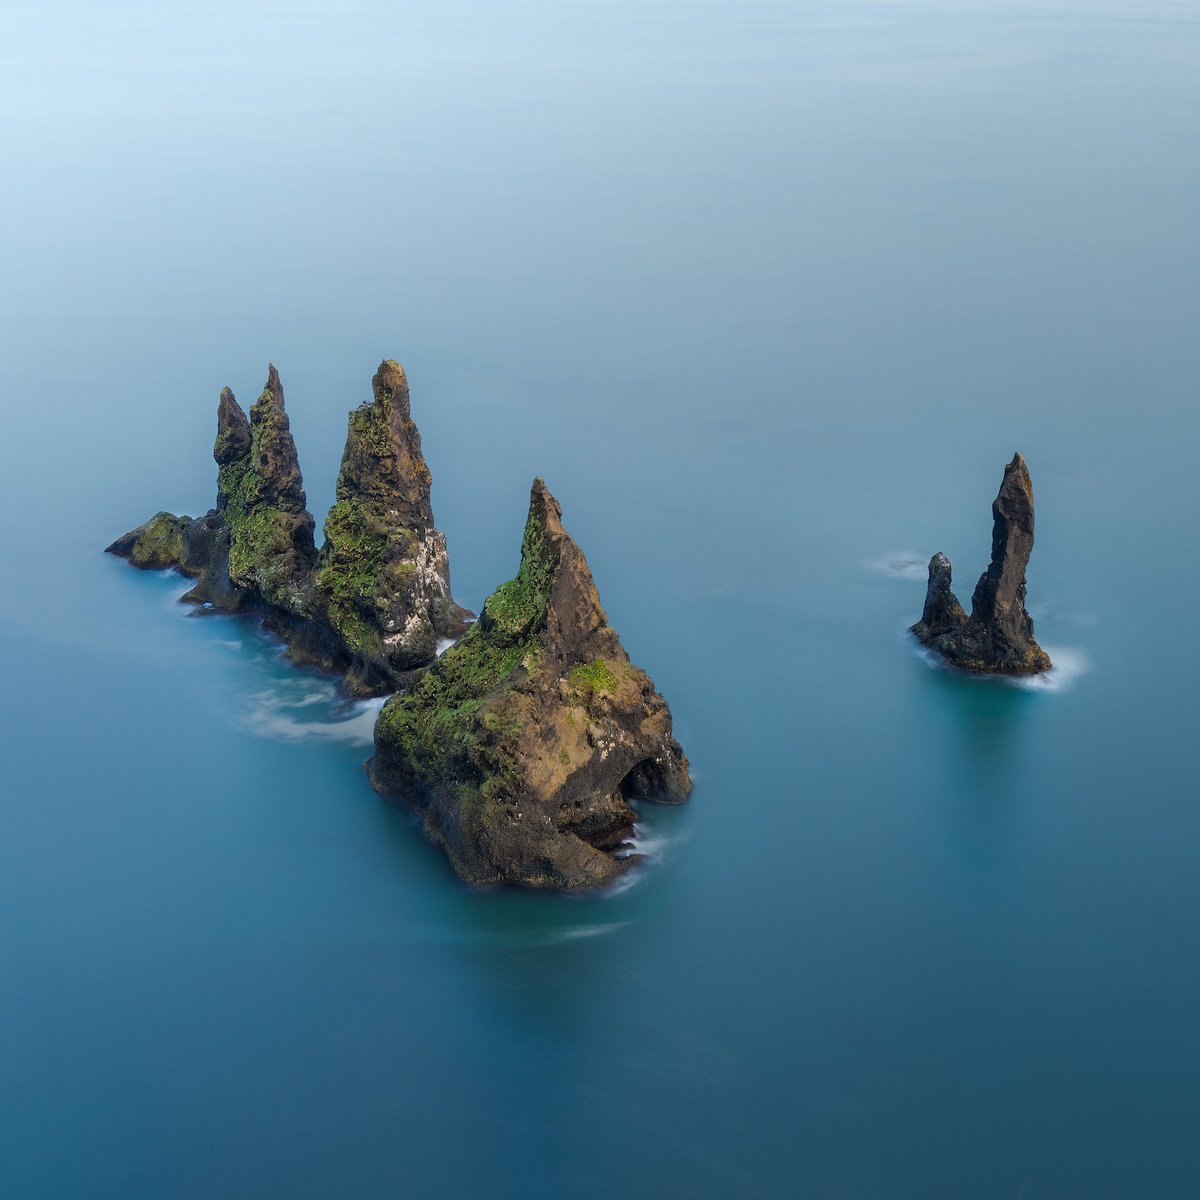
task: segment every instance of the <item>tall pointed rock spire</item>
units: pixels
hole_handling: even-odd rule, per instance
[[[670,710],[646,673],[633,665],[608,621],[583,552],[562,527],[560,506],[540,478],[533,483],[518,575],[492,592],[477,623],[427,671],[414,688],[391,699],[381,712],[375,731],[376,752],[369,769],[377,790],[421,808],[427,833],[446,850],[456,871],[470,883],[568,889],[602,886],[626,870],[633,860],[615,855],[630,833],[636,816],[629,800],[644,798],[678,804],[691,792],[687,760],[673,734]]]
[[[1034,501],[1030,474],[1019,452],[1006,467],[998,494],[993,504],[992,559],[973,592],[971,616],[967,616],[951,590],[951,561],[939,552],[931,558],[925,606],[921,620],[912,628],[915,636],[955,666],[974,671],[1001,674],[1035,674],[1051,667],[1050,659],[1034,638],[1033,623],[1025,607],[1027,567],[1034,542]]]
[[[307,612],[306,595],[316,555],[313,538],[314,520],[308,512],[298,457],[285,406],[283,389],[275,366],[269,365],[267,381],[249,416],[250,445],[246,453],[221,468],[218,492],[225,495],[224,516],[229,541],[228,576],[235,588],[298,618]],[[223,392],[219,416],[218,443],[222,437]],[[242,434],[235,416],[229,427]]]
[[[347,439],[337,483],[336,500],[325,522],[325,542],[315,576],[315,603],[322,609],[350,657],[349,682],[369,691],[382,681],[399,682],[407,672],[429,664],[435,658],[438,639],[460,637],[469,614],[452,601],[445,536],[434,527],[430,495],[431,475],[422,453],[420,435],[411,417],[408,381],[399,362],[384,360],[372,380],[372,399],[350,413]]]

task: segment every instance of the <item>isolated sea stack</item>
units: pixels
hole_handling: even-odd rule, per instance
[[[1033,622],[1025,608],[1026,570],[1034,542],[1034,500],[1029,472],[1019,452],[1006,467],[1002,484],[993,505],[992,555],[990,565],[978,581],[972,597],[972,610],[968,616],[953,593],[951,561],[939,551],[930,561],[926,599],[922,619],[911,629],[918,639],[954,666],[968,671],[1009,675],[1030,675],[1050,669],[1050,659],[1034,638]]]
[[[375,729],[375,755],[367,768],[378,791],[423,810],[426,833],[445,848],[458,875],[472,884],[511,884],[534,888],[575,889],[605,885],[624,871],[633,859],[618,856],[637,818],[629,800],[642,799],[681,803],[691,792],[686,756],[673,736],[670,711],[645,672],[632,665],[604,611],[583,553],[562,527],[560,506],[539,478],[533,484],[518,574],[488,597],[479,620],[459,643],[444,653],[411,690],[394,697],[382,709]]]
[[[433,526],[429,474],[410,413],[407,382],[400,364],[386,360],[374,378],[374,399],[353,412],[335,502],[326,524],[326,544],[318,554],[278,372],[270,365],[266,386],[247,417],[228,387],[221,392],[214,455],[218,468],[217,506],[197,519],[161,512],[106,548],[144,570],[174,568],[198,581],[182,599],[214,612],[254,612],[289,645],[289,655],[298,662],[345,674],[347,691],[360,696],[391,692],[435,658],[438,638],[459,636],[469,615],[451,600],[445,539]]]

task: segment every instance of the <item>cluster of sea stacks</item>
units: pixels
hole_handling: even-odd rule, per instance
[[[1033,622],[1025,608],[1026,572],[1034,541],[1034,504],[1031,480],[1024,460],[1018,452],[1006,467],[1001,487],[993,505],[992,561],[975,586],[969,617],[952,591],[951,561],[939,551],[930,559],[926,599],[921,620],[911,628],[917,638],[951,665],[967,671],[1005,675],[1031,675],[1050,669],[1050,658],[1034,639]]]
[[[352,411],[333,505],[318,550],[278,374],[272,365],[265,388],[247,416],[227,387],[220,396],[214,457],[219,467],[217,506],[198,519],[161,512],[106,548],[143,569],[175,569],[197,581],[183,598],[209,611],[255,614],[284,641],[294,662],[341,674],[349,695],[391,695],[378,716],[368,774],[379,793],[420,810],[427,835],[444,848],[457,873],[467,882],[568,890],[608,885],[637,859],[627,852],[636,816],[631,800],[681,803],[691,791],[687,759],[672,733],[671,711],[645,672],[633,665],[607,620],[585,558],[561,524],[561,509],[541,479],[534,480],[517,575],[490,594],[477,621],[451,597],[446,539],[433,523],[428,472],[402,366],[388,359],[373,376],[373,399]],[[955,668],[988,674],[1029,675],[1050,668],[1025,607],[1025,572],[1033,545],[1034,509],[1029,471],[1018,453],[1008,465],[993,510],[992,560],[974,590],[969,617],[951,590],[951,562],[941,552],[932,557],[923,616],[911,631]]]
[[[679,804],[691,793],[687,759],[672,733],[671,711],[646,674],[631,663],[603,610],[583,553],[562,527],[560,506],[540,479],[534,481],[517,576],[491,593],[477,622],[451,598],[446,540],[433,524],[430,483],[402,367],[389,359],[375,373],[372,400],[351,412],[336,494],[318,551],[278,375],[274,366],[248,418],[228,388],[221,393],[214,456],[219,467],[217,506],[199,518],[160,513],[107,547],[141,569],[176,569],[197,581],[183,598],[210,611],[257,614],[285,643],[293,661],[344,675],[346,690],[355,696],[394,694],[379,714],[369,776],[381,794],[419,808],[428,836],[444,847],[457,873],[470,883],[566,889],[604,886],[637,860],[626,852],[635,819],[634,798]],[[439,657],[439,641],[459,639]]]

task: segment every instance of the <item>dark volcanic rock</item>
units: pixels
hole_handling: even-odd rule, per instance
[[[249,421],[229,388],[225,387],[221,392],[218,410],[218,432],[214,445],[213,456],[219,467],[227,466],[244,458],[251,448],[252,435]],[[270,376],[278,379],[274,367],[270,366]],[[224,508],[224,497],[219,497],[218,508]]]
[[[228,387],[221,392],[213,454],[218,466],[217,507],[198,519],[160,513],[107,548],[142,568],[175,568],[198,581],[182,599],[222,612],[253,611],[289,644],[289,653],[299,662],[347,673],[347,690],[361,695],[390,692],[435,658],[438,637],[460,637],[469,614],[451,600],[445,538],[434,527],[429,493],[430,476],[410,412],[407,382],[399,364],[387,360],[374,378],[374,400],[353,412],[334,505],[326,524],[326,546],[318,554],[278,372],[270,365],[266,386],[247,417]]]
[[[465,632],[470,613],[456,605],[451,596],[445,536],[434,527],[430,495],[431,476],[422,453],[420,435],[411,418],[408,383],[401,365],[385,359],[373,379],[373,400],[350,412],[348,434],[337,485],[336,500],[325,521],[325,541],[314,578],[314,608],[323,614],[349,661],[348,682],[354,691],[371,691],[382,685],[391,690],[411,671],[434,660],[438,638],[457,638]]]
[[[943,553],[937,552],[929,562],[927,595],[921,620],[913,629],[921,641],[927,642],[959,628],[967,621],[967,616],[952,590],[952,569],[950,561]]]
[[[470,883],[568,889],[601,886],[618,876],[631,862],[609,853],[627,838],[636,816],[628,800],[643,797],[675,804],[687,798],[691,787],[685,755],[673,736],[670,711],[647,674],[632,664],[606,617],[584,555],[562,527],[560,507],[539,478],[533,485],[518,574],[488,597],[478,623],[407,692],[392,698],[380,713],[375,732],[376,753],[368,767],[373,784],[382,793],[420,807],[428,835],[445,848],[457,873]]]
[[[1025,608],[1026,570],[1034,541],[1034,504],[1031,480],[1024,461],[1018,452],[1005,469],[1004,478],[993,506],[992,558],[989,567],[980,578],[973,593],[971,614],[968,618],[951,589],[951,563],[943,553],[935,554],[930,562],[926,600],[921,620],[911,630],[919,639],[954,665],[970,671],[1018,675],[1038,673],[1051,667],[1050,659],[1034,639],[1033,623]]]

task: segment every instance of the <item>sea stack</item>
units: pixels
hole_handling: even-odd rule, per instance
[[[218,429],[212,453],[219,469],[217,507],[196,520],[161,512],[107,547],[107,552],[128,558],[133,565],[147,569],[174,568],[198,581],[182,600],[226,612],[257,610],[281,623],[307,616],[311,574],[316,561],[312,516],[308,513],[297,453],[285,408],[284,394],[276,367],[269,365],[267,382],[248,419],[229,388],[223,389],[218,406]]]
[[[247,420],[230,389],[222,390],[218,410],[218,430],[213,453],[218,466],[218,491],[213,554],[199,582],[183,599],[227,610],[262,609],[301,619],[307,615],[309,582],[316,559],[313,518],[308,511],[297,452],[285,407],[284,392],[275,366],[269,364],[268,379]]]
[[[540,478],[533,484],[518,573],[489,596],[478,622],[422,676],[412,689],[389,700],[379,715],[369,775],[377,791],[422,810],[427,835],[444,847],[456,872],[467,882],[569,890],[607,885],[634,861],[619,855],[637,816],[629,801],[642,798],[669,803],[683,802],[691,791],[687,760],[673,733],[670,710],[646,673],[632,664],[607,619],[584,555],[562,526],[560,507]]]
[[[1006,467],[1001,487],[993,505],[992,561],[975,586],[969,617],[953,594],[951,561],[940,551],[930,559],[927,592],[922,618],[912,629],[917,638],[952,665],[968,671],[1008,675],[1030,675],[1050,669],[1050,659],[1034,638],[1033,622],[1025,608],[1026,570],[1034,542],[1034,500],[1029,472],[1019,452]]]
[[[211,611],[256,613],[287,645],[294,661],[345,674],[347,692],[377,696],[394,690],[435,659],[438,639],[460,636],[470,615],[451,600],[445,538],[433,527],[429,474],[410,412],[407,381],[399,364],[387,359],[374,377],[374,399],[352,412],[335,502],[326,522],[326,544],[318,554],[278,372],[270,365],[266,386],[247,417],[228,387],[220,395],[214,457],[218,466],[217,505],[197,519],[161,512],[106,548],[144,570],[174,568],[197,581],[183,599]]]
[[[314,577],[314,607],[326,617],[349,661],[347,669],[351,691],[368,692],[397,683],[435,658],[438,639],[456,639],[465,632],[470,613],[452,601],[445,536],[434,527],[430,495],[431,476],[422,453],[420,435],[411,417],[408,381],[399,362],[384,360],[372,380],[373,399],[350,412],[348,434],[337,483],[336,500],[325,521],[325,541]]]

